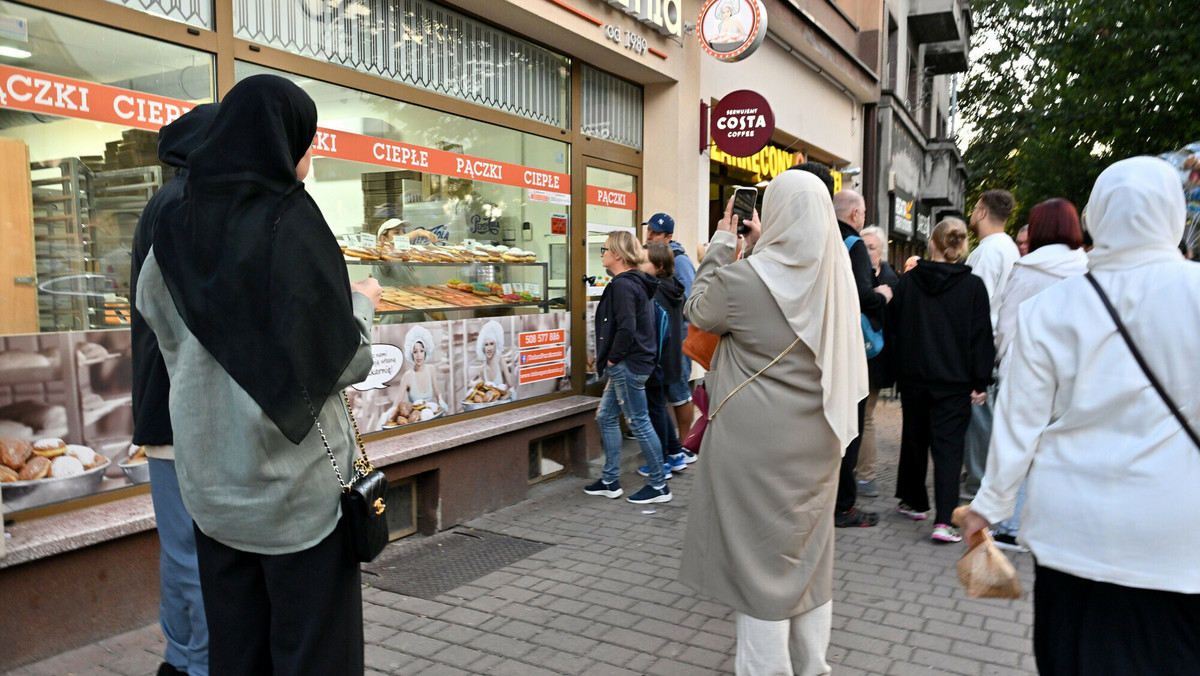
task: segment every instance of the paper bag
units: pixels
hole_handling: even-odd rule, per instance
[[[957,563],[958,578],[969,598],[989,598],[1016,599],[1021,597],[1022,590],[1016,571],[1005,555],[996,546],[990,534],[985,530],[981,530],[971,538],[966,552]]]

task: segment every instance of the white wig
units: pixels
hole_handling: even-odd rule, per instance
[[[499,322],[493,320],[486,323],[480,330],[477,338],[476,347],[477,354],[481,361],[487,362],[487,358],[484,352],[484,345],[489,339],[494,341],[496,346],[496,353],[499,354],[504,348],[504,332]]]
[[[419,342],[422,344],[425,350],[425,360],[427,363],[435,361],[434,338],[427,328],[418,325],[410,328],[405,336],[404,349],[405,356],[412,362],[414,362],[412,349],[414,345]]]

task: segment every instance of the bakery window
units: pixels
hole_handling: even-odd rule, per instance
[[[365,433],[386,431],[571,389],[566,271],[550,276],[551,260],[565,271],[570,264],[562,258],[570,225],[570,147],[564,142],[241,62],[234,69],[239,79],[267,72],[291,78],[316,101],[319,118],[312,170],[304,183],[342,245],[350,279],[376,278],[384,289],[372,336],[376,364],[368,378],[347,391],[360,428]]]
[[[131,237],[144,204],[174,171],[160,163],[157,154],[157,130],[195,104],[212,100],[212,55],[6,2],[0,2],[0,15],[19,18],[27,31],[20,40],[3,33],[0,55],[0,235],[3,239],[0,317],[0,481],[5,519],[14,513],[36,515],[66,501],[109,492],[149,481],[146,459],[132,447],[131,344],[128,299]]]
[[[130,250],[133,231],[145,203],[174,171],[157,158],[157,129],[197,103],[213,100],[213,62],[212,55],[10,3],[0,1],[0,14],[19,17],[27,31],[24,40],[0,39],[13,49],[0,52],[0,228],[5,243],[4,268],[15,272],[0,278],[0,295],[12,301],[0,308],[0,334],[98,330],[129,327]]]

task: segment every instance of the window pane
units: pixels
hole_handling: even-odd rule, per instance
[[[157,129],[196,103],[212,101],[212,55],[1,1],[0,12],[27,20],[28,40],[20,44],[27,58],[0,57],[0,135],[6,158],[28,155],[25,175],[6,171],[1,179],[12,184],[10,189],[28,194],[33,213],[24,216],[28,225],[3,233],[11,247],[29,250],[35,262],[30,274],[37,279],[36,306],[16,311],[20,317],[7,316],[0,333],[118,328],[128,326],[129,255],[133,229],[146,201],[174,170],[159,163],[157,155]],[[8,297],[33,296],[18,287]],[[16,209],[15,199],[0,210]]]
[[[586,134],[638,149],[643,148],[643,93],[640,87],[588,66],[584,64],[582,79],[581,130]]]
[[[110,2],[178,21],[194,26],[210,30],[214,28],[213,17],[213,0],[107,0]]]
[[[569,59],[426,0],[360,0],[351,4],[309,0],[234,0],[235,34],[239,37],[400,82],[559,127],[569,126]]]

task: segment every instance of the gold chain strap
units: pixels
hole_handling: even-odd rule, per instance
[[[347,412],[355,432],[356,445],[360,451],[360,455],[354,462],[355,468],[360,475],[364,475],[370,472],[374,471],[374,467],[367,455],[361,439],[361,434],[349,400],[346,391],[342,389],[342,396],[345,403]]]
[[[780,360],[792,350],[801,340],[798,335],[794,342],[769,363],[727,395],[721,403],[708,415],[707,419],[710,423],[715,416],[728,400],[739,391]]]

